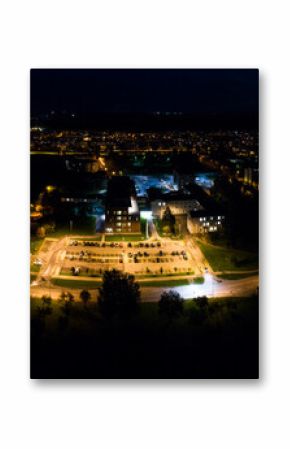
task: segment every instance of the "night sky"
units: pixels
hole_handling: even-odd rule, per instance
[[[65,111],[82,115],[101,113],[122,113],[179,112],[197,114],[258,114],[258,70],[253,69],[211,70],[201,69],[197,70],[191,69],[153,69],[149,70],[111,69],[32,69],[31,74],[31,114],[35,115],[52,111]]]

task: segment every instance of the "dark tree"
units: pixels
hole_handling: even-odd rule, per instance
[[[31,329],[32,335],[36,337],[40,337],[44,332],[45,331],[46,319],[47,316],[52,314],[51,297],[45,295],[41,297],[42,302],[41,306],[37,308],[37,312],[36,316],[32,319],[31,324]]]
[[[201,308],[196,304],[195,303],[191,309],[190,308],[189,316],[190,322],[194,325],[200,325],[207,319],[208,315],[207,309]]]
[[[164,212],[162,219],[162,228],[164,229],[168,229],[172,233],[174,233],[175,229],[175,218],[173,214],[171,212],[170,208],[167,206]]]
[[[203,309],[208,307],[208,298],[205,296],[200,296],[202,297],[198,297],[195,299],[195,303],[196,303],[198,307]]]
[[[123,273],[117,270],[110,271],[104,271],[102,285],[99,289],[99,295],[98,300],[100,311],[106,318],[110,318],[116,315],[120,317],[127,318],[129,317],[137,311],[138,304],[140,300],[140,288],[139,284],[135,282],[134,276]]]
[[[208,316],[211,312],[209,308],[208,298],[205,296],[201,296],[203,297],[198,297],[194,299],[193,300],[193,306],[189,313],[189,317],[192,324],[195,325],[200,325],[206,320]]]
[[[45,317],[51,314],[52,312],[52,308],[51,303],[52,301],[50,296],[43,295],[41,299],[42,300],[42,304],[39,308],[38,306],[38,315],[39,319],[41,319],[45,320]]]
[[[87,290],[82,290],[80,293],[80,298],[82,301],[85,308],[87,307],[87,305],[91,298],[91,295],[89,291]]]
[[[159,310],[159,314],[168,318],[171,320],[178,317],[178,316],[182,315],[183,311],[183,306],[184,300],[180,295],[179,293],[173,290],[171,290],[167,292],[163,292],[160,298],[158,305]]]
[[[74,296],[69,292],[62,292],[60,296],[60,300],[63,305],[62,304],[61,310],[66,318],[68,318],[71,313],[73,306],[74,300]]]

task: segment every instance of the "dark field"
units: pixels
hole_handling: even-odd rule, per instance
[[[40,325],[38,316],[41,299],[31,299],[31,378],[107,378],[111,379],[130,378],[206,378],[257,378],[259,374],[258,367],[258,298],[254,297],[246,299],[225,299],[210,302],[202,323],[198,321],[193,313],[194,305],[193,301],[185,301],[183,316],[172,320],[158,315],[158,303],[142,303],[136,316],[130,319],[115,319],[108,320],[101,317],[96,301],[91,300],[86,309],[82,303],[74,303],[68,319],[64,318],[61,304],[57,302],[52,303],[52,311]]]

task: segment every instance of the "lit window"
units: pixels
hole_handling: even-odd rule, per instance
[[[198,219],[201,221],[203,221],[203,218]]]
[[[221,220],[221,216],[218,216],[218,220]]]
[[[117,215],[121,215],[122,213],[122,211],[117,211]]]
[[[218,221],[218,225],[221,225],[221,221]]]
[[[167,204],[164,202],[163,205],[164,206]]]
[[[159,201],[158,206],[161,206],[163,204],[160,202]]]
[[[119,227],[121,226],[121,223],[119,223],[115,224]]]

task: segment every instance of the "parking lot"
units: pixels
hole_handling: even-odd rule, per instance
[[[63,253],[60,275],[75,276],[100,276],[104,270],[116,269],[137,275],[156,275],[169,274],[194,273],[194,262],[191,256],[185,247],[183,241],[133,242],[102,242],[78,240],[70,240],[64,249],[66,253]]]

